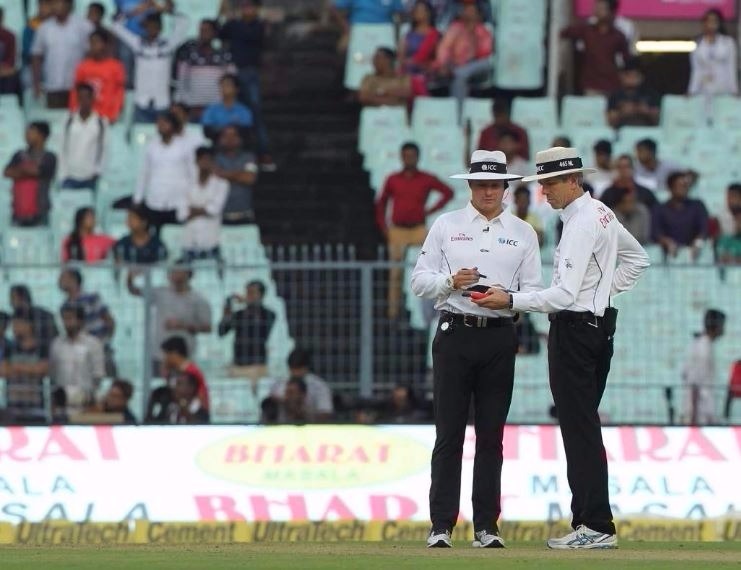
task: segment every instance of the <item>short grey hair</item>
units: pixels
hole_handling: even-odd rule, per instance
[[[574,178],[577,185],[582,187],[584,183],[584,174],[581,172],[577,172],[575,173],[571,173],[560,175],[554,178],[561,182],[567,182],[569,179]]]

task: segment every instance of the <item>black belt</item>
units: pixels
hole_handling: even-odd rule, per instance
[[[587,322],[598,323],[602,321],[603,317],[596,316],[594,313],[590,312],[564,311],[554,313],[550,313],[548,316],[549,321],[554,322],[552,321],[581,322]]]
[[[489,317],[470,314],[459,314],[446,311],[441,311],[441,321],[451,322],[455,324],[461,324],[464,326],[474,328],[492,328],[497,327],[512,326],[514,322],[513,318],[507,317]]]

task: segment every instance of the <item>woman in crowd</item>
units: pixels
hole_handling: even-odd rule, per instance
[[[738,94],[737,61],[737,50],[735,42],[726,32],[722,15],[718,9],[711,9],[706,12],[702,19],[703,32],[697,41],[697,46],[690,56],[691,72],[688,93],[692,95],[703,95],[710,96],[723,94],[734,95]]]
[[[411,12],[411,29],[400,39],[400,63],[403,71],[412,74],[423,74],[429,71],[434,63],[436,55],[436,48],[441,36],[435,26],[435,15],[431,4],[426,0],[417,0]]]
[[[115,240],[108,235],[95,233],[96,223],[96,217],[94,209],[90,207],[84,207],[77,210],[75,214],[73,231],[63,240],[61,256],[63,261],[81,261],[92,263],[105,259],[111,247],[115,244]]]

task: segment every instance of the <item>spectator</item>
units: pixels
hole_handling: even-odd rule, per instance
[[[647,206],[638,200],[637,193],[626,188],[618,188],[614,198],[615,202],[609,206],[614,212],[618,220],[638,241],[642,245],[649,243],[651,239],[651,213]]]
[[[199,147],[196,152],[196,159],[198,170],[196,181],[187,191],[186,197],[179,207],[177,213],[178,221],[184,224],[181,236],[184,262],[189,263],[195,260],[203,260],[208,259],[221,260],[220,241],[221,220],[224,207],[229,191],[228,182],[214,174],[214,150],[209,147]]]
[[[233,364],[229,372],[231,377],[247,377],[254,382],[267,375],[267,342],[275,321],[275,313],[262,305],[265,293],[265,285],[259,281],[250,281],[245,288],[245,295],[235,294],[229,296],[224,306],[223,314],[218,327],[218,333],[221,338],[234,329],[233,352]],[[244,308],[234,312],[233,307],[233,302],[244,303]]]
[[[618,14],[619,10],[619,0],[613,0],[613,11],[615,15],[613,22],[616,29],[623,33],[626,39],[629,48],[632,54],[636,52],[636,46],[639,36],[638,32],[633,21],[625,17]],[[598,20],[594,15],[588,19],[590,23],[594,23]]]
[[[376,221],[379,228],[386,238],[389,258],[395,265],[391,267],[389,277],[388,302],[388,318],[394,319],[398,318],[400,309],[402,269],[397,265],[404,257],[407,246],[421,246],[427,234],[425,223],[427,216],[442,209],[453,197],[452,189],[432,174],[418,170],[419,148],[415,143],[405,143],[401,149],[402,170],[389,176],[386,181],[382,192],[376,204]],[[440,197],[430,209],[426,206],[429,196],[434,192],[440,193]],[[392,204],[391,225],[387,225],[389,201]]]
[[[228,125],[234,125],[245,131],[253,126],[253,116],[251,111],[245,106],[238,102],[237,98],[239,89],[237,77],[231,73],[222,77],[219,83],[221,94],[221,101],[208,106],[203,113],[202,122],[205,136],[212,140],[216,140],[221,129]]]
[[[166,0],[162,6],[153,3],[157,11],[146,14],[143,23],[143,36],[131,31],[122,21],[123,15],[112,25],[111,30],[135,55],[134,99],[135,103],[134,122],[154,122],[162,112],[168,108],[170,103],[170,80],[173,56],[177,48],[185,38],[187,33],[188,17],[182,14],[175,14],[173,0]],[[167,38],[161,37],[162,27],[162,13],[174,14],[175,20],[171,36]]]
[[[16,38],[12,31],[4,27],[4,10],[0,6],[0,95],[5,94],[13,94],[18,95],[20,101],[20,92],[19,73],[16,67]]]
[[[116,414],[121,416],[121,423],[129,425],[136,425],[137,421],[135,417],[129,409],[129,403],[133,394],[133,387],[131,383],[125,380],[119,379],[115,379],[112,383],[99,407],[102,413],[111,414]]]
[[[241,102],[251,110],[253,116],[261,168],[266,171],[275,171],[275,165],[269,153],[269,140],[261,109],[260,80],[259,68],[261,63],[265,27],[259,16],[259,12],[261,4],[261,0],[246,0],[242,3],[241,18],[227,20],[221,29],[220,38],[225,41],[232,56],[232,61],[236,65]]]
[[[490,151],[499,150],[499,139],[501,132],[505,130],[515,135],[518,144],[517,155],[524,160],[529,160],[530,156],[529,149],[529,141],[527,131],[521,126],[511,121],[510,115],[511,109],[509,100],[502,98],[498,98],[494,100],[492,111],[494,118],[494,122],[482,131],[479,139],[479,143],[477,148]]]
[[[169,111],[178,119],[179,124],[179,128],[175,133],[178,140],[184,143],[191,149],[194,156],[197,148],[207,143],[207,139],[204,136],[201,128],[193,125],[193,128],[189,128],[190,114],[190,110],[188,106],[181,102],[173,102],[170,107]]]
[[[580,69],[580,86],[585,95],[606,95],[619,89],[620,85],[617,60],[618,55],[625,62],[629,56],[629,50],[626,38],[614,25],[616,0],[596,0],[594,7],[594,19],[591,23],[587,21],[570,26],[561,31],[561,37],[577,42],[582,42],[584,47]]]
[[[49,192],[56,171],[57,160],[54,154],[46,150],[45,146],[50,133],[49,125],[45,122],[33,122],[28,125],[25,134],[27,148],[16,152],[5,168],[4,176],[12,180],[12,217],[15,224],[23,226],[47,225],[50,206]]]
[[[720,263],[732,265],[741,265],[741,208],[736,207],[733,220],[734,225],[731,230],[719,237],[716,243],[716,252],[717,258]]]
[[[153,138],[148,144],[146,148],[133,201],[144,206],[151,224],[158,235],[163,224],[172,224],[177,222],[176,212],[196,178],[195,157],[188,145],[175,135],[181,127],[180,123],[172,113],[167,112],[160,115],[157,122],[158,137]]]
[[[253,201],[253,187],[257,180],[258,172],[258,167],[255,156],[243,148],[242,139],[239,129],[234,126],[227,126],[220,132],[218,149],[215,159],[215,174],[229,182],[229,193],[223,211],[223,225],[239,225],[255,223],[255,217]]]
[[[661,245],[667,255],[676,256],[679,247],[684,246],[692,247],[693,258],[698,254],[703,241],[707,236],[708,213],[704,205],[700,200],[688,198],[690,187],[689,176],[684,172],[676,172],[669,175],[668,182],[671,196],[669,200],[655,208],[653,214],[653,239]]]
[[[150,225],[144,206],[132,205],[128,210],[126,223],[129,230],[129,234],[119,239],[113,247],[114,257],[117,263],[152,264],[167,260],[168,253],[166,247],[157,235],[150,231]]]
[[[271,388],[270,396],[280,403],[284,402],[288,395],[287,386],[292,381],[302,381],[306,387],[305,409],[314,421],[329,421],[334,413],[334,409],[331,390],[325,381],[310,371],[310,357],[307,351],[297,348],[292,351],[288,359],[288,366],[290,375],[289,379],[276,382]],[[298,400],[296,390],[300,385],[294,387],[291,391],[291,405],[296,404]]]
[[[736,220],[741,210],[741,183],[735,182],[728,186],[726,194],[726,208],[720,213],[718,217],[720,228],[720,235],[725,236],[734,235],[736,231]]]
[[[621,198],[623,189],[636,195],[636,200],[646,206],[651,213],[658,204],[658,200],[652,191],[638,183],[634,176],[633,160],[631,156],[626,154],[619,156],[615,163],[615,177],[611,185],[600,195],[600,200],[613,210]]]
[[[655,191],[664,190],[668,189],[667,183],[668,177],[671,173],[682,169],[679,165],[670,160],[658,159],[657,155],[658,147],[655,141],[651,139],[642,139],[636,143],[636,157],[638,162],[635,166],[635,175],[638,182],[648,188]]]
[[[395,386],[390,394],[378,419],[378,423],[391,424],[411,424],[424,422],[428,419],[426,413],[418,405],[416,396],[411,388],[407,386]]]
[[[110,56],[110,35],[105,29],[97,29],[90,34],[90,47],[87,57],[80,62],[76,69],[74,83],[75,85],[88,84],[94,89],[94,111],[112,123],[116,122],[123,109],[125,92],[125,71],[122,62]],[[74,111],[78,108],[77,91],[73,90],[70,95],[70,111]]]
[[[185,338],[181,336],[173,336],[164,341],[161,345],[163,358],[162,365],[162,375],[168,379],[168,384],[175,391],[177,379],[183,375],[188,375],[196,380],[196,392],[199,399],[205,409],[209,410],[209,397],[208,388],[205,377],[202,371],[194,362],[189,359],[190,352]]]
[[[358,93],[358,99],[363,106],[401,106],[406,105],[412,100],[412,83],[411,76],[398,74],[395,67],[396,54],[391,48],[379,47],[376,51],[373,58],[374,72],[365,76],[362,81]]]
[[[147,0],[115,0],[115,4],[118,18],[122,20],[126,28],[137,36],[143,37],[146,35],[145,24],[145,17],[156,12],[154,3]]]
[[[84,332],[96,338],[102,343],[104,348],[106,376],[116,376],[116,368],[113,358],[113,351],[110,344],[115,332],[115,321],[108,307],[103,301],[98,293],[91,293],[83,291],[83,279],[81,274],[77,269],[69,268],[63,270],[59,279],[59,289],[67,295],[63,304],[81,306],[84,312]]]
[[[714,309],[708,309],[704,317],[704,332],[698,335],[689,347],[687,357],[682,372],[682,380],[686,391],[685,404],[685,420],[691,425],[703,425],[717,423],[719,416],[716,409],[715,363],[714,342],[724,334],[726,315],[721,311]]]
[[[10,315],[4,311],[0,311],[0,366],[5,362],[9,355],[13,345],[12,341],[7,336],[8,328],[11,322],[11,315]],[[3,373],[0,373],[0,377],[2,377]]]
[[[737,49],[735,40],[726,32],[722,14],[718,9],[710,9],[704,15],[702,21],[703,31],[697,42],[697,46],[690,56],[691,71],[688,91],[688,95],[704,95],[711,96],[723,94],[730,95],[738,95]]]
[[[105,259],[117,240],[105,234],[95,233],[96,225],[96,216],[93,207],[84,207],[77,210],[75,214],[73,231],[64,239],[62,245],[61,258],[63,262],[72,261],[83,261],[87,263],[94,263]]]
[[[508,129],[502,129],[499,133],[499,144],[498,149],[504,153],[507,159],[507,173],[524,176],[530,173],[531,169],[529,163],[520,156],[519,152],[520,146],[517,133]]]
[[[231,52],[216,46],[214,42],[218,34],[218,23],[214,20],[203,19],[200,24],[198,38],[187,42],[179,48],[176,57],[176,74],[177,88],[175,99],[189,106],[191,120],[199,121],[205,107],[218,102],[221,98],[218,87],[220,79],[227,73],[233,73],[237,69],[231,62]]]
[[[316,418],[309,406],[309,399],[307,383],[303,378],[293,377],[286,382],[283,396],[280,400],[273,396],[269,397],[267,402],[263,402],[263,423],[272,424],[304,424],[314,422]]]
[[[491,71],[491,56],[494,51],[494,45],[493,38],[488,28],[484,25],[478,5],[474,0],[466,0],[463,4],[459,18],[451,24],[445,33],[438,48],[436,63],[437,71],[441,76],[452,80],[450,89],[451,95],[458,100],[459,108],[459,114],[462,109],[462,105],[469,92],[469,84],[473,79],[484,76]]]
[[[436,49],[441,36],[435,26],[435,13],[431,4],[426,0],[417,0],[411,12],[411,29],[400,39],[400,64],[403,72],[411,74],[426,74],[431,71],[436,58]]]
[[[210,417],[208,409],[201,400],[198,394],[198,380],[192,374],[184,373],[177,376],[173,390],[173,400],[169,405],[167,409],[167,423],[175,425],[200,425],[210,423]]]
[[[108,137],[108,122],[93,109],[95,101],[95,94],[92,86],[85,83],[78,83],[75,89],[76,96],[74,97],[77,110],[70,112],[63,125],[64,132],[60,156],[59,178],[63,189],[78,189],[89,188],[96,191],[99,177],[103,173]]]
[[[22,39],[22,63],[29,71],[32,66],[32,54],[31,52],[36,33],[42,23],[52,17],[53,13],[53,0],[38,0],[37,14],[28,20],[23,30]]]
[[[15,314],[16,311],[27,311],[33,324],[33,336],[38,339],[39,343],[46,349],[47,353],[54,338],[59,334],[54,316],[51,312],[43,308],[33,304],[31,293],[26,285],[17,284],[13,284],[10,289],[10,304]]]
[[[523,184],[517,187],[514,193],[514,213],[517,217],[530,224],[536,232],[538,238],[538,242],[541,247],[544,243],[544,234],[542,222],[537,214],[530,210],[531,202],[531,198],[530,191],[527,186]]]
[[[332,10],[332,14],[341,27],[344,33],[349,33],[352,24],[388,24],[393,23],[397,15],[401,15],[403,11],[403,6],[401,0],[377,1],[379,0],[334,0]]]
[[[105,6],[99,2],[91,2],[88,6],[86,17],[89,22],[93,25],[94,30],[104,30],[105,28],[103,24],[106,12]]]
[[[169,285],[154,288],[147,302],[151,303],[157,317],[153,325],[154,329],[151,339],[151,350],[153,355],[158,355],[161,346],[164,341],[174,336],[180,336],[184,338],[187,346],[187,354],[195,354],[196,344],[196,335],[202,333],[210,333],[212,329],[211,320],[211,311],[208,301],[200,294],[192,290],[190,286],[192,271],[181,266],[175,266],[170,270],[168,275]],[[161,361],[158,356],[154,356],[152,369],[155,376],[161,374]],[[129,288],[132,295],[143,296],[143,291],[131,282]]]
[[[64,304],[60,311],[66,335],[55,338],[52,343],[50,351],[49,374],[54,385],[63,389],[66,396],[68,411],[81,411],[93,403],[94,393],[105,374],[105,362],[103,345],[98,339],[84,332],[85,318],[84,308],[80,305]]]
[[[620,88],[609,95],[607,115],[607,120],[611,127],[618,128],[625,126],[655,126],[659,124],[660,106],[660,98],[658,94],[644,86],[644,77],[638,60],[634,58],[627,61],[619,74],[620,82]]]
[[[6,378],[6,406],[16,413],[29,409],[40,410],[44,404],[43,389],[42,384],[49,371],[49,345],[45,343],[35,334],[34,315],[28,308],[19,308],[14,311],[12,322],[14,342],[11,348],[5,356],[4,362],[0,366],[0,375]]]
[[[42,92],[42,78],[43,80],[43,89],[46,94],[46,103],[49,108],[63,109],[68,107],[70,91],[74,85],[75,70],[82,59],[88,46],[88,38],[94,27],[89,21],[72,13],[74,0],[55,0],[52,4],[53,16],[42,23],[36,32],[31,50],[32,60],[34,96],[38,98]]]
[[[570,138],[566,136],[562,135],[558,135],[554,137],[551,143],[551,147],[563,147],[567,148],[572,147],[572,142]]]
[[[612,168],[612,144],[606,140],[598,140],[593,147],[595,159],[595,167],[597,172],[591,173],[585,176],[585,181],[591,185],[594,190],[594,197],[599,198],[607,188],[611,186],[614,176]]]

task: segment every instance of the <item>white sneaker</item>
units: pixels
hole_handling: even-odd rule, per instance
[[[487,531],[477,531],[475,534],[475,538],[472,544],[473,548],[504,548],[505,546],[504,542],[501,537],[496,534],[491,533]]]
[[[597,532],[590,529],[584,525],[579,525],[576,530],[561,538],[554,538],[547,541],[548,548],[553,549],[561,549],[565,550],[572,549],[610,549],[617,548],[618,543],[616,535]]]
[[[451,548],[452,546],[451,534],[449,530],[441,530],[431,529],[430,533],[427,540],[427,548]]]

